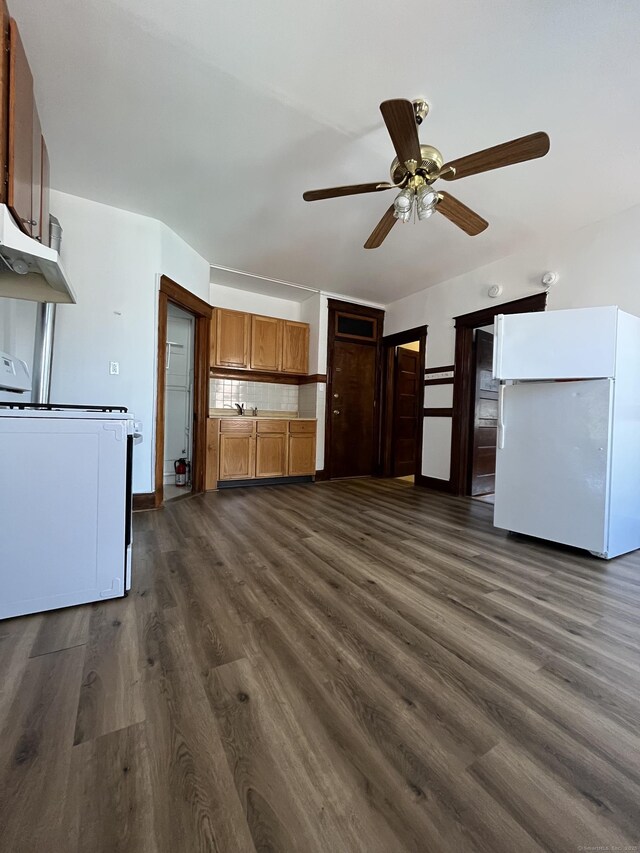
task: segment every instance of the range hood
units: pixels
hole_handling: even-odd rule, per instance
[[[50,303],[76,303],[76,297],[61,265],[59,253],[25,234],[16,224],[6,205],[0,203],[0,296]]]

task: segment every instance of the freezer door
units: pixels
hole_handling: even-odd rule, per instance
[[[614,383],[611,379],[554,383],[528,383],[503,387],[501,432],[497,451],[494,525],[498,527],[586,549],[601,554],[607,551],[608,507],[608,476],[610,452],[610,428]]]
[[[616,331],[618,310],[615,306],[578,309],[496,316],[496,344],[494,350],[494,374],[496,378],[529,380],[598,378],[615,377]]]
[[[0,419],[0,469],[3,473],[3,487],[0,491],[0,516],[2,523],[2,555],[0,561],[0,619],[124,595],[125,588],[125,530],[127,421],[78,419],[10,417]]]

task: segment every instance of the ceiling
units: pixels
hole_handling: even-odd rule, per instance
[[[401,5],[383,0],[215,0],[58,0],[54,3],[7,0],[20,26],[36,82],[36,95],[51,158],[53,185],[58,189],[161,219],[214,264],[385,303],[507,255],[536,239],[573,229],[640,203],[640,113],[636,107],[640,83],[640,5],[634,0],[430,0],[406,0]],[[420,129],[421,140],[436,145],[448,160],[540,129],[549,132],[552,148],[547,158],[442,185],[491,222],[488,230],[472,239],[439,215],[422,223],[396,226],[381,248],[366,252],[361,246],[393,197],[384,193],[307,203],[301,199],[304,189],[386,179],[393,152],[377,106],[385,98],[426,96],[432,111]]]

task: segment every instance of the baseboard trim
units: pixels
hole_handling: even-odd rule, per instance
[[[309,475],[301,476],[278,477],[266,478],[257,478],[237,480],[218,481],[218,490],[221,491],[226,489],[258,486],[281,485],[307,483],[313,482],[313,477]]]
[[[329,478],[327,473],[325,469],[321,469],[316,471],[315,478],[316,482],[327,481]]]
[[[419,474],[415,476],[415,485],[450,494],[455,494],[455,491],[450,480],[444,480]]]
[[[155,492],[150,493],[139,493],[133,494],[133,511],[142,511],[154,509],[156,508],[156,501]]]

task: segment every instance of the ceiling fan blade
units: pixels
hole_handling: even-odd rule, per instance
[[[376,226],[364,245],[364,249],[373,249],[379,247],[389,233],[393,226],[397,221],[394,215],[394,206],[391,205]]]
[[[369,193],[394,188],[393,184],[386,182],[378,182],[364,184],[348,185],[330,188],[308,191],[304,192],[303,197],[304,201],[312,201],[344,196],[358,194]]]
[[[445,180],[455,180],[468,176],[541,157],[548,153],[550,145],[549,136],[543,132],[537,132],[472,154],[446,163],[441,170],[441,177]]]
[[[485,230],[489,223],[453,196],[446,192],[439,192],[439,201],[436,206],[436,211],[440,213],[464,231],[470,236],[474,236]]]
[[[380,108],[384,121],[390,136],[400,163],[405,165],[407,161],[414,160],[418,166],[422,160],[416,120],[413,105],[410,101],[401,99],[382,101]]]

